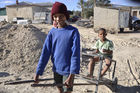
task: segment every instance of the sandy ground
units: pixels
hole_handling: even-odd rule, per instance
[[[4,85],[3,81],[4,83],[5,81],[18,80],[26,80],[33,79],[35,74],[35,71],[41,51],[43,43],[47,34],[49,30],[52,26],[51,25],[43,24],[37,24],[24,26],[20,25],[16,25],[0,23],[0,93],[58,93],[56,87],[42,87],[34,88],[30,86],[31,83],[26,84],[14,85]],[[115,77],[117,77],[118,81],[118,86],[117,84],[118,92],[116,93],[140,93],[140,33],[139,31],[135,32],[129,31],[124,32],[126,33],[111,34],[107,34],[107,38],[113,41],[115,46],[114,54],[113,59],[117,61]],[[98,38],[98,34],[94,32],[92,28],[87,28],[79,27],[74,24],[71,24],[78,28],[81,36],[81,47],[82,51],[87,53],[89,51],[87,50],[92,50],[92,47],[95,43]],[[85,92],[91,93],[95,91],[95,86],[93,85],[88,85],[83,86],[75,86],[74,89],[73,93],[87,93]],[[47,66],[43,76],[39,77],[42,78],[53,78],[53,74],[51,70],[52,65],[50,61]],[[87,70],[88,58],[82,56],[81,59],[82,59],[81,64],[81,69],[80,74],[86,74]],[[112,93],[108,87],[104,86],[99,86],[99,90],[98,93]],[[111,79],[112,70],[112,66],[111,69],[111,73],[109,70],[104,77]],[[86,83],[86,81],[84,80],[79,79],[75,79],[76,84],[77,83]],[[41,83],[53,83],[53,79],[49,81],[39,82]],[[97,75],[98,68],[98,64],[95,69],[94,75]]]

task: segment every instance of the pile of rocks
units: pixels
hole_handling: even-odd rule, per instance
[[[35,72],[35,69],[38,62],[39,57],[41,53],[42,48],[46,35],[46,34],[40,31],[41,30],[31,25],[15,25],[8,23],[5,24],[1,23],[0,24],[1,28],[0,29],[0,59],[1,63],[0,65],[1,71],[6,71],[10,73],[26,73]]]
[[[93,26],[93,22],[91,20],[87,19],[81,19],[83,20],[78,20],[76,23],[77,27],[78,26],[89,28],[92,28]]]

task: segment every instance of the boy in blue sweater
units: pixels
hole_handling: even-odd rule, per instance
[[[50,56],[51,56],[51,60],[53,64],[54,80],[56,84],[66,84],[67,87],[63,87],[57,86],[59,93],[71,93],[73,87],[72,87],[74,80],[74,78],[75,74],[79,74],[80,66],[80,36],[77,28],[74,27],[66,24],[66,21],[69,17],[66,6],[62,3],[58,2],[55,2],[53,5],[51,13],[52,19],[56,22],[55,27],[52,28],[48,34],[44,44],[37,68],[36,73],[35,79],[35,83],[38,83],[39,75],[42,75],[45,67],[48,62]]]

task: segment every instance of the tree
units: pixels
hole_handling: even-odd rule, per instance
[[[90,18],[88,17],[93,16],[93,11],[94,1],[92,0],[88,0],[88,1],[84,3],[84,7],[85,13],[84,11],[85,17],[86,18]]]
[[[90,18],[88,17],[93,16],[93,5],[94,3],[93,2],[95,1],[91,0],[83,1],[85,0],[79,0],[78,4],[81,9],[82,9],[81,13],[81,17],[84,18]]]
[[[99,5],[106,5],[110,3],[112,1],[108,0],[96,0],[96,4]]]
[[[73,12],[73,16],[79,16],[80,18],[81,14],[81,11],[71,11]]]
[[[110,0],[85,0],[87,1],[83,0],[79,0],[78,4],[81,9],[82,9],[81,12],[81,17],[84,18],[90,18],[88,17],[93,16],[93,8],[95,4],[93,3],[96,3],[98,5],[108,5],[110,2]]]
[[[84,17],[84,2],[85,4],[84,0],[79,0],[78,4],[81,8],[82,9],[81,12],[81,17]]]

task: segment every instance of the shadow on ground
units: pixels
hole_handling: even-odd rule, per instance
[[[138,86],[130,86],[130,87],[119,85],[117,86],[118,88],[117,93],[140,93],[140,85]]]
[[[5,72],[0,72],[0,77],[6,77],[10,75],[9,73]]]
[[[117,32],[120,34],[131,33],[140,33],[140,31],[126,31],[122,32]]]

